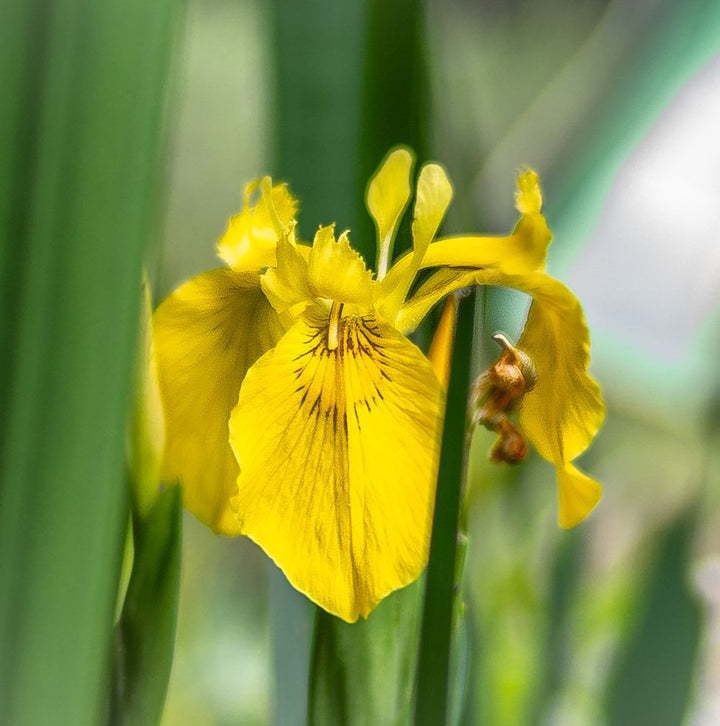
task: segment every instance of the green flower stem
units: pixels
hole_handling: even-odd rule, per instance
[[[415,726],[441,726],[448,722],[449,679],[454,623],[455,604],[458,587],[456,572],[459,509],[467,464],[466,424],[468,392],[471,370],[471,346],[473,327],[473,298],[459,300],[456,340],[447,395],[447,404],[442,443],[439,474],[421,629],[415,702]]]
[[[110,723],[114,726],[153,726],[160,721],[172,664],[178,607],[182,548],[182,493],[179,486],[172,486],[159,495],[146,517],[133,519],[134,563],[121,617],[117,627],[117,644]]]

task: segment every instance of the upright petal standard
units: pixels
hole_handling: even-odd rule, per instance
[[[284,185],[273,186],[268,177],[247,187],[244,207],[217,246],[229,268],[204,273],[172,293],[155,312],[158,368],[167,428],[163,469],[165,478],[182,480],[187,508],[218,533],[248,535],[267,551],[293,585],[322,607],[349,622],[368,615],[383,597],[419,577],[428,556],[443,414],[446,362],[438,370],[408,336],[439,301],[459,288],[480,284],[517,287],[534,298],[519,346],[534,363],[537,379],[518,399],[519,426],[540,454],[558,467],[561,525],[572,526],[588,514],[599,498],[599,485],[570,464],[589,444],[603,418],[598,386],[588,374],[589,337],[580,306],[570,291],[543,271],[550,234],[541,211],[542,200],[536,173],[527,170],[519,176],[516,206],[522,215],[509,237],[465,236],[435,239],[453,194],[442,166],[427,163],[419,172],[411,228],[413,249],[391,264],[394,239],[412,194],[412,153],[401,147],[390,152],[368,186],[367,204],[377,229],[378,273],[374,275],[351,245],[348,232],[337,235],[333,225],[319,228],[311,245],[295,238],[297,203]],[[415,291],[414,282],[420,270],[434,268]]]

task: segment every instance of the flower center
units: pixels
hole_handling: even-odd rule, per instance
[[[334,350],[338,347],[340,323],[344,304],[343,302],[334,301],[331,307],[329,321],[327,346],[329,350]]]

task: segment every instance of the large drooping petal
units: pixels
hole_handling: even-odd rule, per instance
[[[533,297],[524,330],[517,347],[531,358],[536,368],[537,378],[534,388],[523,397],[519,412],[520,425],[537,451],[556,465],[559,490],[559,522],[562,527],[569,528],[583,520],[597,504],[601,496],[601,485],[569,463],[586,450],[599,429],[604,417],[604,408],[598,384],[588,373],[590,358],[590,338],[580,303],[570,290],[557,280],[541,272],[523,276],[508,277],[504,284],[520,289]]]
[[[442,390],[428,360],[413,344],[375,316],[342,318],[338,347],[328,348],[328,319],[313,313],[300,319],[275,347],[250,368],[230,420],[231,443],[241,467],[235,504],[241,531],[259,543],[284,572],[292,584],[325,609],[350,622],[367,615],[386,594],[416,579],[426,563],[430,536],[443,399]]]
[[[203,274],[186,283],[166,298],[153,315],[159,383],[166,423],[165,444],[162,478],[165,482],[183,481],[185,506],[212,529],[225,534],[237,534],[237,523],[229,509],[230,496],[235,490],[238,468],[228,442],[228,423],[231,411],[236,404],[241,383],[249,367],[279,339],[283,333],[276,314],[263,295],[258,275],[218,269]]]
[[[599,429],[604,417],[604,409],[598,384],[588,373],[590,358],[590,338],[580,303],[570,290],[557,280],[543,273],[534,273],[527,276],[508,280],[507,284],[532,295],[533,299],[522,335],[516,346],[532,357],[538,376],[534,389],[525,396],[520,411],[520,423],[534,446],[543,457],[556,462],[569,462],[584,452]]]
[[[512,287],[531,295],[533,299],[523,333],[517,346],[533,360],[538,378],[533,389],[525,394],[519,412],[520,425],[538,452],[557,466],[560,489],[560,522],[579,522],[599,500],[599,484],[567,465],[588,447],[604,419],[604,409],[598,385],[588,372],[590,343],[589,334],[581,306],[571,291],[556,279],[540,271],[523,274],[509,274],[497,269],[475,270],[446,268],[436,272],[421,286],[397,316],[399,330],[413,329],[438,301],[454,290],[474,284]]]
[[[240,213],[230,218],[227,230],[218,242],[218,255],[228,266],[237,271],[258,271],[263,268],[275,264],[275,248],[280,235],[291,226],[296,214],[298,205],[297,201],[290,193],[285,183],[272,187],[269,177],[265,177],[260,183],[254,182],[245,187],[244,206]],[[255,205],[251,205],[251,199],[260,186],[260,199]]]
[[[386,273],[399,220],[411,197],[410,176],[414,160],[411,154],[406,148],[399,148],[390,152],[368,185],[366,205],[375,222],[377,234],[378,279],[382,279]]]

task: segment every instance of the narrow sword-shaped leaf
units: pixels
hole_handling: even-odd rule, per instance
[[[458,548],[458,532],[459,510],[466,467],[467,446],[466,435],[467,403],[471,369],[471,346],[473,327],[473,297],[460,302],[459,307],[456,334],[456,345],[450,372],[431,545],[427,573],[418,660],[414,722],[416,726],[441,726],[447,723],[449,696],[449,677],[455,601],[457,596],[456,563]]]

